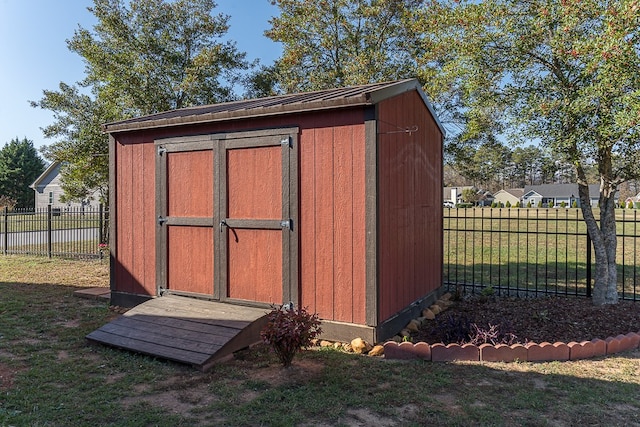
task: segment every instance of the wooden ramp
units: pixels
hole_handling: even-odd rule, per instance
[[[260,341],[260,331],[267,322],[266,315],[268,310],[201,300],[171,295],[167,295],[150,300],[135,307],[115,320],[88,334],[86,338],[92,341],[120,348],[192,365],[204,371],[209,370],[215,361]]]

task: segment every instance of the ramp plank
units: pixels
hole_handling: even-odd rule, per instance
[[[168,295],[150,300],[135,307],[113,321],[87,335],[86,339],[107,345],[192,365],[204,370],[210,369],[216,360],[259,341],[259,333],[266,322],[267,310],[172,295]]]

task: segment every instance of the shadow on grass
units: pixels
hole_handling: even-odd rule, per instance
[[[0,425],[65,425],[170,426],[215,425],[243,426],[252,425],[537,425],[632,425],[640,423],[640,351],[585,361],[540,363],[444,363],[391,361],[330,350],[307,350],[297,356],[291,369],[282,369],[269,349],[263,345],[239,352],[232,360],[216,365],[210,373],[202,373],[189,367],[123,351],[87,344],[83,336],[98,325],[105,323],[114,315],[103,302],[73,298],[73,291],[80,287],[49,284],[10,283],[0,281],[0,321]]]

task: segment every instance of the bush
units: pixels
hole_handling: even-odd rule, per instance
[[[575,199],[572,204],[573,209],[574,208],[578,208],[578,203]]]
[[[542,208],[543,206],[543,204],[541,200],[540,200],[537,205],[538,208]]]
[[[516,208],[520,208],[520,202],[516,202],[514,206]]]
[[[554,203],[555,202],[551,201],[548,203],[548,207],[550,208],[553,208],[554,207]]]
[[[565,201],[563,201],[560,203],[560,207],[562,208],[566,208],[567,205]]]
[[[491,208],[496,208],[497,206],[497,201],[496,203],[495,201],[491,203]]]
[[[301,349],[311,345],[311,341],[321,333],[320,321],[317,314],[309,314],[305,308],[301,307],[297,309],[288,309],[283,307],[281,308],[274,308],[267,316],[268,322],[261,332],[261,337],[264,342],[272,347],[277,356],[284,367],[290,366],[295,354]]]
[[[507,207],[505,208],[511,208],[511,204],[510,201],[507,201],[505,206]]]
[[[529,201],[526,206],[527,208],[531,208],[532,206],[531,201]]]

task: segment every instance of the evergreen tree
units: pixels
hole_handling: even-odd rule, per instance
[[[29,187],[42,173],[45,167],[45,163],[39,156],[33,144],[33,142],[25,138],[21,140],[14,138],[0,150],[0,195],[6,199],[15,201],[15,207],[20,208],[34,208],[35,194],[33,189]]]

